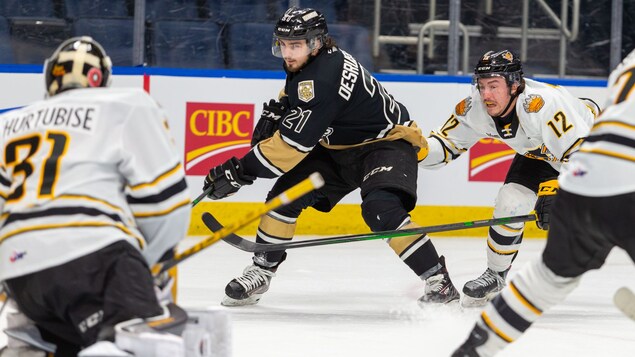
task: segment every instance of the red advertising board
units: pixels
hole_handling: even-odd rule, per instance
[[[204,103],[186,102],[185,152],[185,167],[187,175],[206,175],[211,167],[224,162],[233,156],[241,157],[249,151],[254,125],[254,104]]]
[[[469,149],[469,181],[494,182],[504,182],[508,170],[516,151],[511,149],[505,144],[499,140],[488,138],[484,138]]]

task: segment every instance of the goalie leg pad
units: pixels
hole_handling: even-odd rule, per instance
[[[25,315],[19,311],[16,304],[14,300],[9,299],[6,303],[8,307],[6,316],[7,322],[7,329],[20,328],[29,325],[35,326],[35,323],[31,320]],[[20,340],[8,336],[7,345],[9,348],[13,348],[26,347],[30,345]]]
[[[80,357],[106,357],[104,356],[113,357],[134,357],[134,356],[116,346],[113,342],[107,341],[100,341],[80,351],[77,356]]]
[[[7,336],[7,346],[0,351],[0,356],[6,357],[13,356],[36,357],[45,357],[48,351],[55,351],[55,345],[49,343],[43,340],[39,331],[34,322],[21,312],[19,310],[14,300],[10,299],[6,300],[7,308],[6,316],[7,326],[4,332]]]
[[[183,340],[179,335],[184,331],[188,317],[187,312],[171,302],[163,306],[163,314],[152,318],[144,319],[139,318],[126,321],[120,323],[115,326],[115,341],[117,346],[122,349],[131,352],[137,357],[166,357],[170,356],[181,357],[185,357],[185,350]]]
[[[215,307],[202,310],[188,310],[189,319],[183,335],[186,350],[185,357],[232,357],[232,349],[231,320],[229,312],[224,309]]]
[[[172,334],[149,331],[138,333],[127,332],[124,330],[116,332],[116,346],[121,349],[132,353],[136,357],[185,357],[185,351],[183,338]]]
[[[231,357],[232,353],[231,321],[229,312],[220,308],[212,308],[201,310],[187,310],[187,321],[181,335],[160,331],[152,327],[154,321],[169,320],[169,317],[161,316],[154,319],[135,319],[121,323],[116,326],[116,349],[128,351],[137,357]],[[113,349],[114,346],[99,346],[97,347]],[[175,319],[181,321],[180,316]],[[91,353],[85,356],[93,356]]]

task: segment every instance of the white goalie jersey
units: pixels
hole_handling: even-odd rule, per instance
[[[141,250],[149,264],[154,264],[162,254],[184,238],[190,215],[190,199],[180,158],[168,130],[164,113],[150,96],[140,89],[89,88],[71,90],[20,109],[8,112],[0,116],[1,145],[0,198],[2,213],[0,224],[0,281],[38,271],[67,262],[98,250],[120,240],[125,240]]]
[[[487,137],[497,139],[503,142],[516,152],[527,157],[547,161],[555,169],[559,171],[562,164],[572,152],[578,149],[583,139],[588,133],[597,114],[597,108],[574,96],[563,87],[551,85],[525,78],[525,89],[518,97],[515,108],[516,114],[509,123],[499,123],[488,115],[477,88],[473,86],[471,95],[457,104],[453,113],[443,126],[432,132],[428,140],[430,154],[418,164],[424,168],[436,168],[444,165],[458,157],[481,139]]]
[[[611,74],[608,81],[609,96],[604,110],[595,123],[589,135],[578,152],[573,155],[569,164],[560,176],[559,181],[562,188],[568,191],[585,196],[608,196],[635,192],[635,132],[635,51],[632,51]]]

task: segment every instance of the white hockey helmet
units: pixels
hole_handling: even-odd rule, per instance
[[[110,83],[112,67],[112,62],[101,45],[90,37],[86,36],[74,37],[64,41],[48,59],[44,62],[44,70],[46,89],[48,96],[53,96],[65,90],[76,88],[99,87],[107,87]]]

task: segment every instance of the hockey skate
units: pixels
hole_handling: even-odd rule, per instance
[[[461,300],[461,306],[467,308],[483,306],[500,292],[505,287],[505,279],[509,269],[502,272],[496,272],[488,268],[481,276],[476,279],[466,282],[463,288],[464,297]]]
[[[232,280],[228,284],[225,289],[226,295],[221,303],[224,306],[240,306],[257,304],[264,292],[268,291],[271,280],[275,275],[276,267],[270,268],[262,267],[254,263],[243,270],[243,275]]]
[[[449,274],[445,265],[445,260],[443,256],[440,256],[439,261],[442,267],[436,274],[426,279],[426,284],[423,296],[418,299],[419,306],[424,306],[427,304],[445,304],[459,299],[460,297],[458,290],[454,286],[450,279]]]
[[[476,350],[476,348],[483,345],[487,342],[488,336],[487,332],[484,329],[477,325],[475,325],[468,338],[452,355],[452,357],[480,357],[481,355]]]

